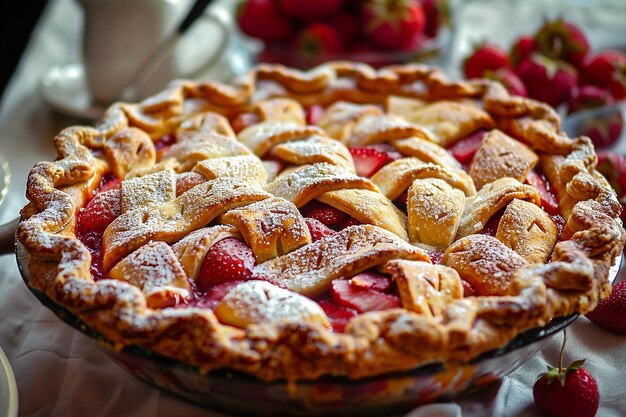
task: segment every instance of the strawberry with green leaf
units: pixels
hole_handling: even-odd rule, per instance
[[[416,45],[416,39],[423,35],[425,24],[425,17],[423,9],[420,3],[416,0],[368,0],[363,7],[363,21],[365,33],[370,41],[380,48],[399,49],[403,49]]]
[[[583,64],[582,72],[584,80],[591,84],[608,89],[616,100],[622,100],[626,98],[626,56],[619,52],[615,51],[605,51],[598,54],[585,60]]]
[[[575,361],[566,368],[562,367],[562,359],[564,347],[567,339],[565,331],[559,359],[559,368],[548,367],[548,372],[540,376],[533,386],[533,395],[536,406],[544,415],[554,417],[595,417],[599,406],[599,392],[597,384],[594,378],[587,370],[582,367],[584,360]]]
[[[516,71],[526,86],[529,97],[546,103],[555,107],[568,99],[572,91],[577,84],[577,70],[572,66],[562,61],[558,61],[536,53],[528,59],[522,62],[518,67]]]
[[[538,51],[544,55],[553,59],[565,61],[577,67],[583,62],[590,49],[589,43],[582,29],[570,22],[560,19],[545,22],[539,29],[535,35],[536,47]]]
[[[626,334],[626,281],[621,281],[614,285],[610,294],[608,297],[600,301],[595,309],[585,316],[595,324],[609,331],[620,334]]]
[[[495,73],[496,71],[504,68],[511,69],[511,65],[508,57],[505,51],[493,44],[489,43],[483,43],[475,47],[471,55],[465,59],[463,66],[464,74],[468,79],[475,78],[482,78],[488,72]]]

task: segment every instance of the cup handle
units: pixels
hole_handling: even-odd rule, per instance
[[[185,77],[193,78],[196,76],[212,67],[219,59],[223,54],[230,42],[231,32],[225,19],[217,13],[208,9],[207,9],[201,17],[215,23],[220,29],[222,33],[220,43],[212,54],[205,58],[205,62],[196,69],[182,75]]]

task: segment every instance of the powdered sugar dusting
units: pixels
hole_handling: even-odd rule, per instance
[[[158,292],[174,292],[186,299],[189,295],[190,287],[185,273],[171,248],[165,242],[152,242],[140,248],[119,262],[110,272],[111,278],[124,280],[140,288],[148,296]]]
[[[338,277],[354,275],[370,267],[381,264],[391,259],[415,259],[428,260],[427,255],[421,250],[407,243],[394,234],[376,226],[366,225],[360,225],[347,228],[335,234],[324,238],[288,254],[261,264],[254,269],[253,275],[278,284],[287,288],[308,296],[316,296],[327,290],[331,280]]]
[[[244,156],[227,157],[208,159],[200,162],[193,168],[193,172],[199,173],[209,179],[213,179],[223,177],[235,177],[252,183],[265,184],[267,177],[266,171],[260,159],[253,155],[242,155]]]
[[[446,250],[443,261],[446,265],[455,269],[461,277],[471,283],[478,291],[479,295],[507,295],[512,282],[512,278],[516,270],[528,263],[523,258],[494,237],[480,234],[481,235],[471,235],[456,242]]]
[[[279,323],[296,323],[300,322],[315,323],[330,327],[328,320],[324,312],[318,304],[296,293],[278,287],[268,282],[252,280],[242,283],[230,291],[222,300],[215,310],[216,317],[223,323],[241,327],[245,327],[250,324]]]
[[[266,190],[275,195],[286,199],[301,207],[314,198],[328,191],[348,188],[378,190],[376,186],[369,180],[356,175],[343,169],[327,163],[319,163],[317,164],[305,166],[292,172],[288,175],[280,176],[271,183],[267,185]]]
[[[121,201],[122,213],[151,204],[155,204],[166,203],[176,198],[176,180],[173,170],[168,169],[151,174],[122,181],[121,190]]]
[[[302,216],[294,204],[278,197],[266,199],[243,207],[231,210],[219,218],[220,222],[232,224],[238,228],[247,244],[251,247],[258,263],[268,260],[287,253],[311,242],[309,230]]]
[[[291,163],[301,165],[319,163],[325,162],[342,167],[349,171],[354,172],[354,165],[349,150],[342,144],[335,140],[317,135],[314,135],[303,140],[291,141],[278,145],[272,149],[272,155]]]

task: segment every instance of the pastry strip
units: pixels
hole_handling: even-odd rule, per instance
[[[267,280],[288,289],[310,297],[318,296],[327,291],[333,279],[343,277],[348,278],[372,267],[383,264],[391,259],[408,259],[430,261],[425,252],[407,243],[392,233],[378,227],[369,225],[358,225],[349,227],[333,235],[317,241],[286,255],[270,260],[255,267],[253,275]]]

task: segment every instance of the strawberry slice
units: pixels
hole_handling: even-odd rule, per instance
[[[205,257],[202,264],[196,281],[197,287],[201,292],[206,292],[215,285],[227,282],[248,280],[252,275],[252,269],[255,264],[255,258],[251,249],[243,241],[233,238],[226,238],[216,243],[210,248]]]
[[[433,264],[440,264],[443,257],[444,253],[443,251],[436,250],[432,252],[427,253],[430,259]]]
[[[324,311],[329,319],[332,327],[335,332],[343,332],[348,321],[354,316],[359,315],[357,311],[351,308],[342,307],[335,304],[327,300],[322,300],[317,302]]]
[[[234,117],[231,121],[231,126],[234,132],[237,134],[246,128],[252,125],[256,124],[260,122],[258,115],[255,113],[249,112],[241,113]]]
[[[78,233],[84,236],[91,232],[101,235],[105,230],[121,213],[121,193],[119,189],[113,189],[108,191],[98,193],[87,205],[79,210],[78,221]]]
[[[323,115],[325,111],[325,109],[320,105],[314,105],[316,104],[312,105],[306,109],[306,123],[309,125],[315,125]]]
[[[391,144],[387,143],[375,143],[377,144],[368,145],[367,148],[374,149],[387,155],[387,162],[392,162],[396,160],[400,159],[404,157],[402,153],[398,152]]]
[[[486,132],[485,130],[481,130],[457,142],[448,149],[451,154],[462,164],[469,164],[482,143],[483,138]]]
[[[217,306],[228,292],[238,285],[245,281],[232,281],[230,282],[226,282],[212,286],[207,290],[205,295],[197,299],[196,306],[203,308],[208,308],[212,310],[216,308]]]
[[[94,192],[93,195],[115,189],[121,189],[121,180],[112,174],[105,174],[102,178],[97,188]]]
[[[392,281],[388,278],[382,275],[375,272],[363,272],[349,279],[350,284],[359,288],[370,289],[385,292],[389,290],[392,285]]]
[[[311,234],[312,242],[315,242],[327,236],[335,234],[336,232],[326,226],[318,220],[313,218],[304,218],[305,222]]]
[[[338,229],[341,230],[351,226],[358,225],[362,224],[362,223],[355,219],[351,217],[349,217],[344,223],[340,225]]]
[[[402,211],[406,213],[407,211],[408,191],[408,190],[403,192],[400,196],[393,201],[394,204]]]
[[[154,146],[156,151],[159,151],[170,147],[174,144],[176,143],[177,139],[176,135],[172,134],[168,134],[163,136],[154,142]]]
[[[488,235],[494,237],[496,236],[498,226],[506,208],[502,208],[497,212],[489,218],[487,222],[479,233]]]
[[[344,307],[352,308],[361,313],[369,311],[376,311],[400,307],[401,305],[399,297],[390,294],[386,294],[373,289],[361,288],[351,284],[349,280],[343,279],[332,280],[330,293],[332,302]]]
[[[532,169],[526,179],[526,183],[533,186],[539,193],[543,209],[549,214],[556,215],[560,214],[560,209],[558,205],[558,202],[555,196],[551,191],[550,186],[544,176],[533,170]]]
[[[337,226],[345,220],[348,216],[347,214],[329,205],[313,200],[301,208],[301,212],[304,217],[309,217],[317,220],[328,227],[333,227]]]
[[[474,287],[468,282],[462,279],[461,278],[461,282],[463,287],[463,296],[466,297],[474,296],[476,295],[476,291]]]
[[[350,152],[352,156],[355,166],[357,175],[364,177],[369,177],[376,173],[382,166],[391,161],[387,154],[374,148],[350,148]]]

